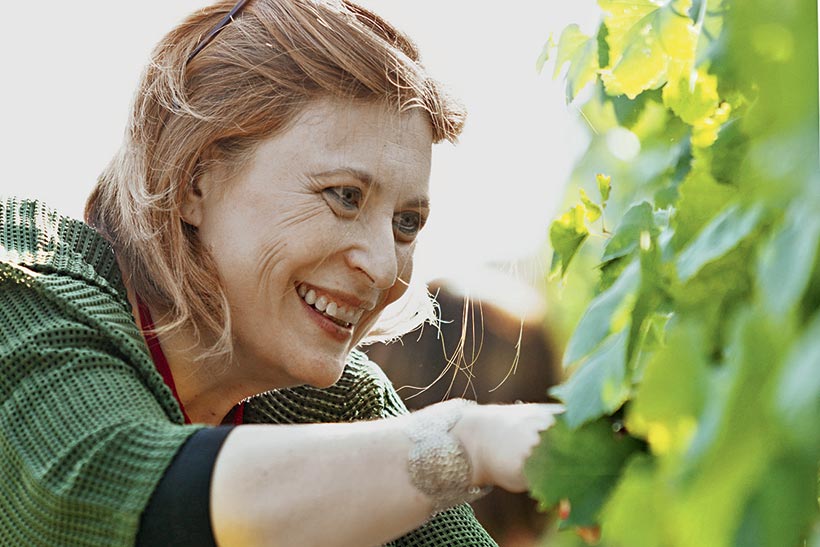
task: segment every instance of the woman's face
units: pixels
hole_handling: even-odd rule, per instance
[[[427,115],[418,109],[400,115],[377,103],[356,103],[325,100],[312,103],[288,130],[259,144],[248,164],[229,182],[218,167],[210,171],[190,193],[182,211],[187,222],[197,227],[200,239],[213,256],[230,304],[237,366],[232,368],[249,391],[303,384],[325,387],[339,379],[347,354],[367,334],[384,308],[403,294],[411,274],[415,237],[428,216],[428,184],[433,133]]]

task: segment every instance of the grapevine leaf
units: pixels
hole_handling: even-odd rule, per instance
[[[691,169],[679,188],[680,196],[676,206],[676,212],[674,218],[675,235],[673,239],[673,245],[676,249],[680,249],[706,224],[737,196],[737,189],[733,186],[718,184],[711,175],[711,165],[708,157],[701,149],[694,149]]]
[[[563,365],[567,366],[577,361],[589,353],[614,331],[618,330],[613,328],[613,323],[618,311],[629,307],[630,302],[639,283],[639,266],[638,262],[632,262],[621,274],[615,283],[605,291],[598,295],[590,304],[575,329],[567,345],[563,360]]]
[[[551,33],[547,41],[544,45],[541,52],[538,57],[536,61],[536,70],[539,74],[543,69],[544,64],[549,60],[552,49],[556,47]]]
[[[816,461],[802,459],[792,456],[783,458],[769,465],[747,506],[733,544],[748,547],[772,547],[801,545],[815,512],[817,489],[811,481],[802,480],[801,476],[811,476],[816,467]]]
[[[661,92],[658,90],[650,90],[642,93],[634,99],[630,99],[624,96],[616,96],[609,99],[612,104],[616,118],[621,126],[632,129],[638,121],[647,106],[648,103],[660,104]]]
[[[739,120],[735,119],[721,126],[717,139],[709,149],[711,161],[711,173],[715,181],[721,184],[729,184],[735,179],[738,167],[742,162],[748,151],[748,137],[742,132]]]
[[[777,317],[782,317],[795,308],[798,300],[805,291],[808,284],[820,241],[820,215],[816,209],[803,202],[797,202],[786,212],[784,224],[762,248],[759,255],[757,269],[760,294],[768,309]]]
[[[779,417],[787,426],[794,440],[799,444],[804,444],[816,454],[820,451],[820,374],[817,369],[820,365],[820,313],[816,313],[809,325],[790,351],[777,384],[775,399],[776,411]]]
[[[602,214],[602,210],[601,206],[597,204],[590,199],[586,193],[584,189],[580,189],[581,201],[585,207],[586,211],[586,218],[589,222],[593,222],[600,218]]]
[[[662,96],[664,105],[668,107],[685,122],[690,125],[695,125],[713,115],[719,104],[720,100],[717,88],[717,78],[709,74],[703,69],[686,73],[669,80],[668,84],[663,88]]]
[[[774,323],[762,309],[746,308],[731,321],[731,333],[726,345],[726,361],[712,376],[712,386],[703,415],[679,473],[686,478],[677,509],[680,519],[676,534],[690,533],[691,545],[728,545],[741,521],[745,505],[783,447],[782,439],[775,429],[769,405],[772,382],[781,366],[784,351],[790,344],[793,334],[788,325]],[[816,480],[816,466],[813,473]]]
[[[611,176],[605,175],[600,173],[596,175],[596,180],[599,191],[602,201],[602,207],[605,207],[609,199],[611,191]]]
[[[577,205],[552,222],[549,234],[553,252],[550,276],[556,276],[560,270],[561,277],[565,274],[570,262],[583,242],[588,238],[589,232],[584,221],[585,213],[583,205]]]
[[[627,416],[627,426],[632,434],[645,437],[654,454],[682,453],[687,447],[696,428],[697,420],[703,409],[708,382],[708,373],[702,324],[685,323],[677,325],[669,335],[668,345],[655,353],[645,368],[641,382]]]
[[[553,77],[557,77],[566,61],[571,63],[566,78],[566,100],[569,104],[587,84],[596,80],[598,72],[598,42],[597,37],[589,37],[582,32],[577,24],[571,24],[564,29],[559,40],[558,49]]]
[[[607,29],[607,42],[609,46],[609,66],[600,72],[608,94],[613,95],[625,94],[632,100],[642,91],[659,87],[666,82],[668,70],[673,63],[693,65],[697,41],[697,34],[692,21],[686,14],[692,0],[677,0],[661,3],[650,0],[638,0],[627,2],[616,0],[599,0],[599,5],[607,14],[604,19]]]
[[[541,434],[541,440],[526,463],[524,472],[532,495],[544,509],[555,506],[561,499],[569,499],[572,509],[564,526],[590,526],[596,524],[599,511],[617,481],[621,471],[630,456],[641,449],[641,443],[627,436],[615,434],[608,420],[602,419],[573,430],[560,415],[554,426]]]
[[[706,264],[720,257],[738,245],[757,225],[762,215],[762,209],[758,207],[752,207],[745,210],[734,204],[717,217],[702,230],[695,240],[691,243],[679,254],[676,264],[679,277],[684,282],[691,278]]]
[[[620,480],[601,512],[602,522],[602,539],[606,545],[651,546],[666,545],[669,536],[665,522],[671,502],[667,485],[658,479],[657,471],[650,457],[640,456],[633,457],[624,470]]]
[[[628,255],[638,248],[641,232],[649,232],[652,237],[656,237],[659,233],[659,229],[655,226],[652,206],[645,201],[631,207],[626,213],[605,247],[602,260],[607,261]]]
[[[718,132],[722,124],[727,121],[731,111],[731,105],[726,102],[721,102],[718,92],[718,82],[715,76],[701,68],[693,71],[683,71],[679,74],[671,75],[668,84],[664,86],[662,95],[664,104],[686,123],[692,126],[692,145],[699,147],[707,147],[713,144],[718,137]]]
[[[549,390],[552,395],[566,404],[565,416],[569,426],[574,428],[604,415],[612,413],[623,405],[629,395],[630,385],[626,371],[626,347],[629,329],[625,328],[609,337],[585,360],[566,382]]]
[[[606,41],[607,33],[607,28],[605,24],[600,24],[596,36],[598,48],[598,54],[599,68],[606,68],[609,64],[609,47]]]

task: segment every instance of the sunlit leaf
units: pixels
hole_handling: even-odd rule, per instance
[[[689,125],[694,125],[713,115],[720,103],[717,86],[717,78],[702,68],[694,71],[685,71],[681,74],[675,76],[663,89],[662,96],[664,104]]]
[[[543,69],[544,64],[549,60],[552,51],[556,45],[554,42],[552,34],[550,34],[547,41],[544,45],[541,52],[536,60],[536,70],[539,74]]]
[[[551,224],[549,234],[553,252],[551,275],[564,275],[572,259],[580,246],[590,234],[585,223],[585,210],[583,205],[577,205],[565,213]]]
[[[602,201],[602,206],[606,206],[610,196],[611,190],[611,176],[600,173],[596,175],[596,180],[599,191]]]
[[[695,149],[692,161],[691,169],[679,187],[678,191],[680,196],[676,204],[676,211],[672,221],[675,231],[673,246],[678,249],[682,247],[731,202],[737,198],[738,192],[737,187],[717,183],[711,175],[711,165],[708,155],[701,151]]]
[[[570,61],[570,67],[566,77],[566,99],[569,104],[585,85],[596,80],[598,71],[598,42],[596,37],[590,37],[584,34],[577,25],[573,24],[565,28],[559,40],[558,49],[553,77],[557,77],[565,63]]]
[[[599,0],[599,4],[606,13],[604,20],[607,27],[607,42],[609,46],[609,66],[600,72],[607,91],[611,95],[624,94],[633,99],[644,90],[658,88],[667,81],[669,68],[678,64],[693,66],[697,43],[697,33],[692,21],[687,14],[692,0],[674,0],[662,3],[646,0],[624,2],[617,0]]]
[[[586,193],[584,189],[580,189],[580,195],[582,204],[585,206],[586,212],[586,218],[589,222],[593,222],[599,219],[602,214],[602,210],[601,206],[591,200]]]

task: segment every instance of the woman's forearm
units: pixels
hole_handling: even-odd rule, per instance
[[[294,545],[353,546],[380,545],[421,525],[430,514],[432,502],[411,484],[406,464],[411,442],[405,432],[407,416],[372,422],[282,426],[249,425],[236,428],[225,441],[214,468],[211,501],[212,523],[217,541],[223,547],[254,545]]]
[[[305,425],[253,425],[237,427],[227,438],[215,463],[211,491],[212,524],[217,542],[223,547],[268,545],[301,546],[355,546],[380,545],[420,526],[437,506],[440,510],[469,497],[474,486],[493,485],[518,493],[526,488],[522,467],[541,431],[551,426],[560,407],[553,405],[466,405],[452,400],[406,416],[369,422]],[[412,473],[408,470],[408,457],[415,442],[417,446]],[[451,458],[453,451],[467,459]],[[432,459],[415,459],[424,454]]]

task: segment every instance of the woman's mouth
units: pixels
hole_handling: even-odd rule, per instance
[[[347,329],[351,329],[361,320],[364,310],[360,308],[354,309],[345,306],[344,304],[336,302],[330,297],[323,294],[319,295],[314,289],[309,287],[301,282],[297,287],[297,292],[304,302],[309,306],[340,327]]]

